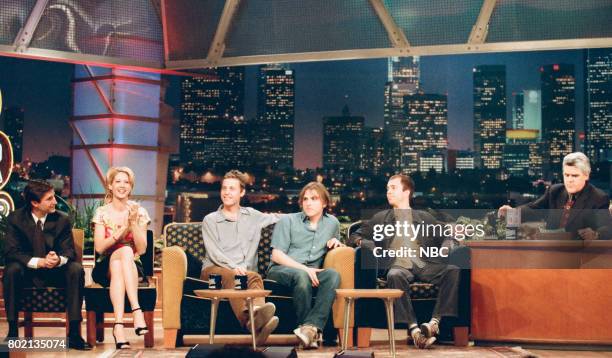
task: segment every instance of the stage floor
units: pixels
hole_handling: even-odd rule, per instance
[[[486,347],[474,346],[462,348],[447,345],[437,344],[428,350],[418,350],[406,344],[406,332],[396,331],[396,345],[398,357],[447,357],[451,358],[474,357],[492,358],[507,357],[584,357],[589,358],[612,357],[612,352],[592,351],[548,350],[521,349],[519,345],[513,345],[494,347]],[[105,330],[105,342],[98,344],[94,350],[87,352],[71,350],[67,352],[43,353],[28,353],[26,357],[43,357],[47,358],[60,357],[157,357],[162,355],[166,358],[184,357],[190,347],[182,347],[174,349],[163,349],[163,331],[160,320],[155,323],[155,348],[144,349],[143,338],[135,335],[133,329],[126,328],[127,336],[132,346],[132,350],[115,351],[110,327]],[[366,350],[374,351],[376,357],[389,357],[387,330],[373,330],[372,346]],[[316,350],[298,351],[299,357],[316,358],[331,358],[338,349],[334,347],[323,347]],[[215,343],[250,344],[250,336],[241,336],[237,335],[227,336],[219,335]],[[284,335],[271,336],[268,345],[292,345],[297,344],[297,340],[294,336]],[[48,328],[36,327],[35,336],[58,336],[66,331],[62,328]],[[207,336],[185,336],[185,345],[194,345],[198,343],[207,343]],[[7,322],[0,322],[0,336],[5,337],[7,330]],[[21,354],[12,354],[11,357],[26,356]],[[85,326],[83,325],[83,336],[85,336]],[[19,335],[23,335],[22,328]]]

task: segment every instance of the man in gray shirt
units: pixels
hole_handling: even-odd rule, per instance
[[[299,203],[304,211],[298,213],[290,214],[282,218],[275,227],[272,239],[272,263],[268,273],[268,278],[292,289],[293,305],[296,312],[298,327],[294,332],[305,348],[318,348],[321,332],[327,322],[335,296],[335,289],[339,288],[340,280],[339,273],[332,269],[321,269],[324,255],[330,250],[339,246],[343,246],[339,240],[339,222],[335,217],[323,211],[330,203],[330,195],[323,185],[317,182],[311,182],[302,189],[299,196]],[[314,305],[312,304],[313,286],[318,288]]]
[[[217,211],[211,213],[204,218],[202,226],[202,234],[206,251],[201,278],[206,281],[212,273],[221,275],[223,288],[234,289],[234,275],[247,275],[248,289],[264,289],[263,280],[257,272],[257,249],[260,239],[261,229],[278,221],[279,214],[264,214],[252,208],[240,206],[240,200],[245,194],[245,188],[248,178],[246,174],[233,170],[225,174],[221,184],[221,194],[222,204]],[[264,298],[254,298],[254,317],[257,343],[262,345],[278,325],[278,317],[274,316],[275,310],[274,304],[265,302]],[[246,299],[230,299],[229,302],[236,317],[242,326],[250,330]]]

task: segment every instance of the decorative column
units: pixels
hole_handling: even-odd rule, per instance
[[[171,119],[160,118],[160,97],[162,93],[160,74],[138,72],[119,69],[76,65],[73,83],[73,115],[70,119],[73,135],[71,151],[72,163],[71,197],[80,210],[102,200],[104,196],[104,179],[106,171],[112,166],[128,166],[135,172],[136,183],[131,197],[149,211],[152,221],[150,227],[158,238],[161,233],[169,152],[168,148]]]

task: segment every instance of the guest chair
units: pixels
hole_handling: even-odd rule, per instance
[[[24,327],[24,336],[30,339],[34,334],[34,327],[66,327],[66,337],[69,331],[69,323],[66,304],[65,289],[60,287],[45,287],[43,288],[29,287],[23,289],[23,294],[20,303],[20,311],[24,311],[24,320],[18,324]],[[82,263],[84,239],[84,231],[81,229],[72,229],[73,239],[75,247],[76,261]],[[66,318],[61,321],[54,320],[54,321],[45,320],[37,321],[34,320],[34,313],[61,313],[66,312]]]
[[[108,287],[103,287],[97,283],[93,283],[85,288],[85,303],[87,314],[87,341],[90,345],[95,346],[96,342],[104,342],[104,327],[113,327],[113,322],[106,323],[104,319],[104,313],[113,313],[113,308]],[[138,294],[139,303],[144,315],[145,321],[149,330],[144,336],[145,347],[149,348],[154,346],[154,312],[157,296],[156,281],[153,275],[154,245],[153,231],[147,230],[147,248],[145,254],[140,256],[146,278],[143,282],[139,283]],[[125,312],[129,314],[132,310],[126,295],[125,304]],[[126,322],[125,327],[133,327],[133,323]]]

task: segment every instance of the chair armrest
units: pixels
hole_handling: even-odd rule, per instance
[[[183,250],[175,245],[171,247],[167,247],[162,250],[162,321],[164,329],[180,329],[181,322],[180,315],[180,310],[183,291],[183,287],[186,276],[187,268],[187,259]]]
[[[196,290],[209,289],[209,285],[207,281],[205,281],[191,277],[187,276],[184,282],[183,287],[183,294],[187,294],[195,296],[197,296],[194,291]]]
[[[328,252],[324,262],[323,268],[327,269],[332,268],[338,272],[340,276],[340,283],[339,288],[347,289],[354,288],[354,280],[355,274],[354,270],[355,252],[353,248],[347,247],[338,247]],[[345,301],[336,299],[332,307],[333,313],[334,328],[343,328],[344,312]],[[354,327],[354,314],[351,312],[351,320],[349,323],[349,327]]]
[[[354,264],[355,276],[355,288],[360,289],[374,289],[378,288],[377,282],[378,272],[378,266],[377,259],[374,255],[372,249],[364,246],[360,246],[355,251],[355,260]]]

